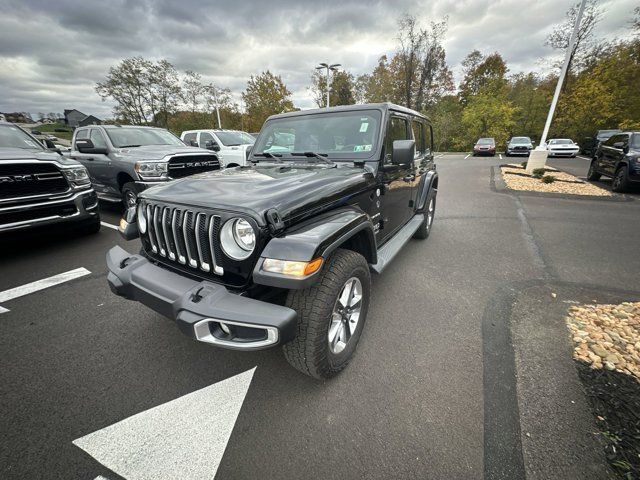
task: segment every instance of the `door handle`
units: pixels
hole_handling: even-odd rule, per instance
[[[84,158],[89,161],[94,161],[94,158],[92,157],[86,157],[88,158]]]

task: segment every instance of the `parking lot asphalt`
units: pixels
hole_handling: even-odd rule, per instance
[[[519,196],[491,190],[491,167],[505,162],[497,158],[478,158],[450,155],[438,159],[440,183],[436,218],[431,236],[426,241],[412,240],[382,275],[374,277],[370,310],[356,356],[348,368],[336,378],[323,382],[304,377],[289,367],[279,349],[248,353],[220,350],[184,337],[175,325],[145,307],[112,295],[106,283],[105,252],[116,243],[132,252],[139,249],[139,241],[125,242],[114,229],[104,227],[98,235],[81,237],[47,232],[25,239],[17,238],[1,250],[0,292],[82,267],[90,274],[0,303],[0,328],[0,411],[0,478],[123,478],[97,461],[131,464],[135,456],[126,444],[139,433],[140,416],[119,428],[127,435],[75,441],[154,407],[153,432],[143,441],[179,444],[172,467],[185,479],[196,478],[195,468],[210,458],[211,477],[224,478],[479,478],[498,478],[493,472],[512,466],[512,472],[522,473],[522,460],[495,445],[499,432],[510,429],[519,436],[519,424],[508,425],[495,421],[501,404],[499,384],[487,380],[487,346],[509,348],[483,336],[483,322],[508,329],[500,320],[509,313],[509,306],[495,300],[498,294],[528,281],[563,282],[628,289],[637,282],[640,259],[631,249],[640,237],[640,203]],[[180,412],[226,417],[226,423],[214,423],[212,428],[233,428],[222,457],[202,457],[209,448],[207,432],[192,432],[189,420],[175,421]],[[103,222],[116,225],[120,213],[117,208],[103,206]],[[507,368],[504,383],[515,382],[514,372]]]

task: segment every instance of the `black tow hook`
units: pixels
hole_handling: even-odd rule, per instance
[[[128,264],[129,260],[131,260],[131,257],[128,257],[124,259],[120,262],[119,268],[120,266],[120,269],[124,269]]]
[[[197,303],[202,300],[203,296],[199,293],[205,288],[203,287],[205,286],[201,287],[191,296],[191,300],[193,303]]]

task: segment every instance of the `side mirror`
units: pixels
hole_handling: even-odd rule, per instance
[[[31,130],[31,133],[34,135],[42,135],[41,131],[37,130]]]
[[[246,151],[245,152],[245,160],[248,160],[250,156],[253,146],[252,144],[251,146],[247,147]]]
[[[95,147],[93,143],[90,139],[82,139],[80,140],[76,140],[75,145],[76,149],[81,153],[100,154],[108,154],[107,149],[103,147]]]
[[[209,140],[205,142],[205,146],[204,148],[217,152],[220,151],[220,147],[218,143],[214,141],[210,140]]]
[[[393,142],[392,155],[392,163],[398,165],[410,165],[413,163],[415,155],[415,140],[396,140]]]
[[[125,240],[131,240],[139,237],[139,231],[137,221],[137,207],[129,207],[120,221],[118,229],[120,233]]]

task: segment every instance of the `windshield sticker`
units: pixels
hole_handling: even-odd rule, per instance
[[[360,133],[364,133],[367,132],[368,127],[369,123],[367,122],[363,122],[362,124],[361,122]]]
[[[371,143],[366,145],[356,145],[354,148],[354,152],[366,152],[371,151],[372,147]]]

